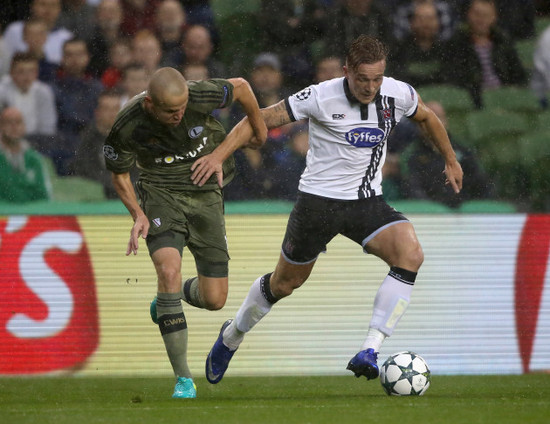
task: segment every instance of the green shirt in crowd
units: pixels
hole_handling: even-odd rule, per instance
[[[16,154],[12,154],[0,145],[0,201],[16,203],[48,199],[50,196],[49,191],[50,183],[44,167],[41,155],[29,147],[27,142],[23,141],[22,151]]]

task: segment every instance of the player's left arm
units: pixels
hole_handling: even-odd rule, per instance
[[[446,176],[446,184],[450,184],[455,193],[459,193],[462,188],[463,174],[462,168],[456,157],[455,153],[450,142],[447,132],[443,124],[432,110],[426,106],[419,96],[417,111],[411,119],[415,121],[420,125],[422,130],[428,135],[433,144],[445,160],[445,167],[444,172]]]
[[[233,78],[228,80],[233,86],[233,100],[239,102],[242,106],[247,116],[236,125],[229,133],[222,143],[211,153],[201,157],[195,161],[191,168],[192,172],[191,178],[194,184],[202,186],[215,172],[219,187],[223,187],[223,175],[222,166],[224,161],[239,148],[247,146],[254,147],[261,147],[265,142],[267,138],[267,128],[262,116],[257,100],[248,82],[242,78]]]

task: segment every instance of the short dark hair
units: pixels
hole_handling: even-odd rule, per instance
[[[355,70],[362,64],[373,64],[386,59],[389,53],[388,47],[375,37],[366,35],[361,35],[353,41],[350,46],[346,58],[346,64],[348,68]]]
[[[30,62],[34,62],[37,64],[39,63],[39,59],[33,54],[29,52],[19,52],[14,54],[11,60],[11,65],[10,69],[13,69],[16,64],[21,63]]]

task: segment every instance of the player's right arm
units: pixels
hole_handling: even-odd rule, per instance
[[[276,104],[266,108],[261,109],[262,116],[265,122],[268,129],[276,128],[293,122],[289,114],[287,109],[285,100],[282,100]]]
[[[195,185],[202,186],[217,169],[221,169],[221,165],[226,158],[235,151],[235,145],[230,147],[229,143],[222,143],[210,154],[202,157],[195,161],[191,168],[193,172],[191,179]],[[287,110],[284,99],[278,103],[272,106],[260,110],[262,118],[265,122],[268,129],[274,128],[293,122]],[[251,140],[254,136],[254,131],[249,121],[249,117],[245,117],[231,130],[230,135],[233,138],[237,137],[244,140]]]
[[[129,172],[119,174],[112,172],[112,181],[115,189],[119,197],[131,215],[134,221],[126,252],[126,256],[132,253],[136,256],[139,244],[138,241],[140,236],[145,239],[147,236],[150,224],[145,214],[139,205],[130,177]]]

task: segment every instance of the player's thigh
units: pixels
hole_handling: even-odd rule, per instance
[[[187,217],[185,211],[185,205],[180,197],[163,189],[144,182],[138,182],[137,187],[141,207],[151,224],[148,233],[147,242],[150,254],[159,247],[163,247],[166,243],[170,246],[175,247],[181,252],[186,242],[187,234]]]
[[[373,254],[382,259],[391,266],[397,266],[412,271],[417,272],[423,261],[423,255],[422,250],[413,226],[410,222],[397,222],[386,227],[372,238],[368,242],[364,247],[367,252]]]
[[[230,258],[228,252],[224,213],[223,198],[220,190],[201,192],[194,193],[187,201],[186,207],[187,211],[189,236],[187,245],[195,259],[198,273],[206,277],[219,278],[227,277],[228,273],[228,262]]]

